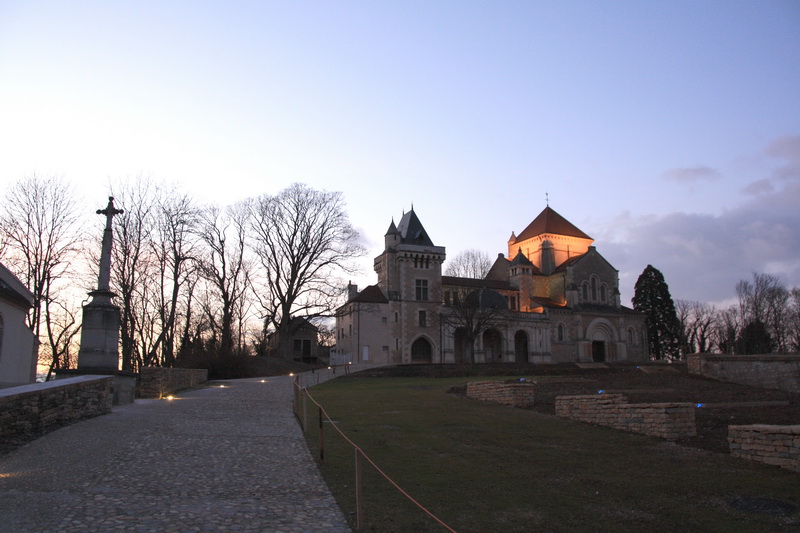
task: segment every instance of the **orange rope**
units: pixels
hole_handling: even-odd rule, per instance
[[[344,440],[352,446],[371,464],[373,468],[393,486],[420,509],[439,524],[452,533],[458,533],[450,527],[430,511],[423,506],[403,489],[385,473],[365,454],[361,448],[345,435],[333,421],[323,407],[311,396],[307,389],[301,387],[295,382],[295,386],[299,388],[321,411],[326,419],[330,422],[332,427],[339,433]]]

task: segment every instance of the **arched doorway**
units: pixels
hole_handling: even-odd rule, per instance
[[[514,337],[515,355],[515,362],[528,362],[529,347],[528,346],[528,336],[526,332],[521,330],[517,331]]]
[[[593,362],[597,362],[614,361],[612,350],[613,344],[616,340],[615,330],[608,320],[602,319],[595,319],[587,329],[587,335],[588,339],[591,343],[591,354]]]
[[[467,363],[471,362],[471,352],[466,328],[461,327],[454,330],[454,363]]]
[[[411,360],[414,362],[432,362],[432,348],[431,343],[426,339],[421,337],[414,341],[411,347]]]
[[[500,332],[495,329],[489,329],[484,332],[483,337],[483,345],[485,357],[485,362],[494,362],[502,360],[502,338]]]

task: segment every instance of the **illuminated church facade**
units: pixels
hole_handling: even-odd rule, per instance
[[[620,304],[618,271],[596,251],[592,239],[548,206],[518,236],[513,232],[507,244],[507,256],[500,253],[484,279],[442,276],[445,248],[434,244],[413,209],[405,214],[396,226],[393,220],[386,233],[384,252],[373,260],[378,282],[360,291],[353,285],[348,286],[348,301],[337,310],[336,344],[331,353],[331,363],[348,362],[398,364],[407,363],[588,362],[645,361],[649,357],[643,315]]]

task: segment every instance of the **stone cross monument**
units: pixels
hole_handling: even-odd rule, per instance
[[[115,295],[110,289],[111,252],[113,242],[112,217],[124,211],[114,208],[113,197],[109,197],[109,202],[106,208],[96,213],[106,215],[106,225],[103,236],[97,289],[89,293],[93,299],[83,307],[83,319],[80,349],[78,357],[78,370],[90,370],[115,371],[119,370],[119,345],[120,309],[111,301]]]

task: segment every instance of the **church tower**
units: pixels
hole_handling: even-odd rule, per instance
[[[393,323],[394,346],[390,346],[393,362],[438,362],[440,357],[438,325],[436,321],[441,300],[441,268],[445,258],[445,248],[434,245],[413,209],[405,214],[397,225],[392,221],[385,235],[385,248],[383,253],[374,260],[374,268],[378,277],[378,285],[388,299],[391,307],[391,315],[387,319]]]

